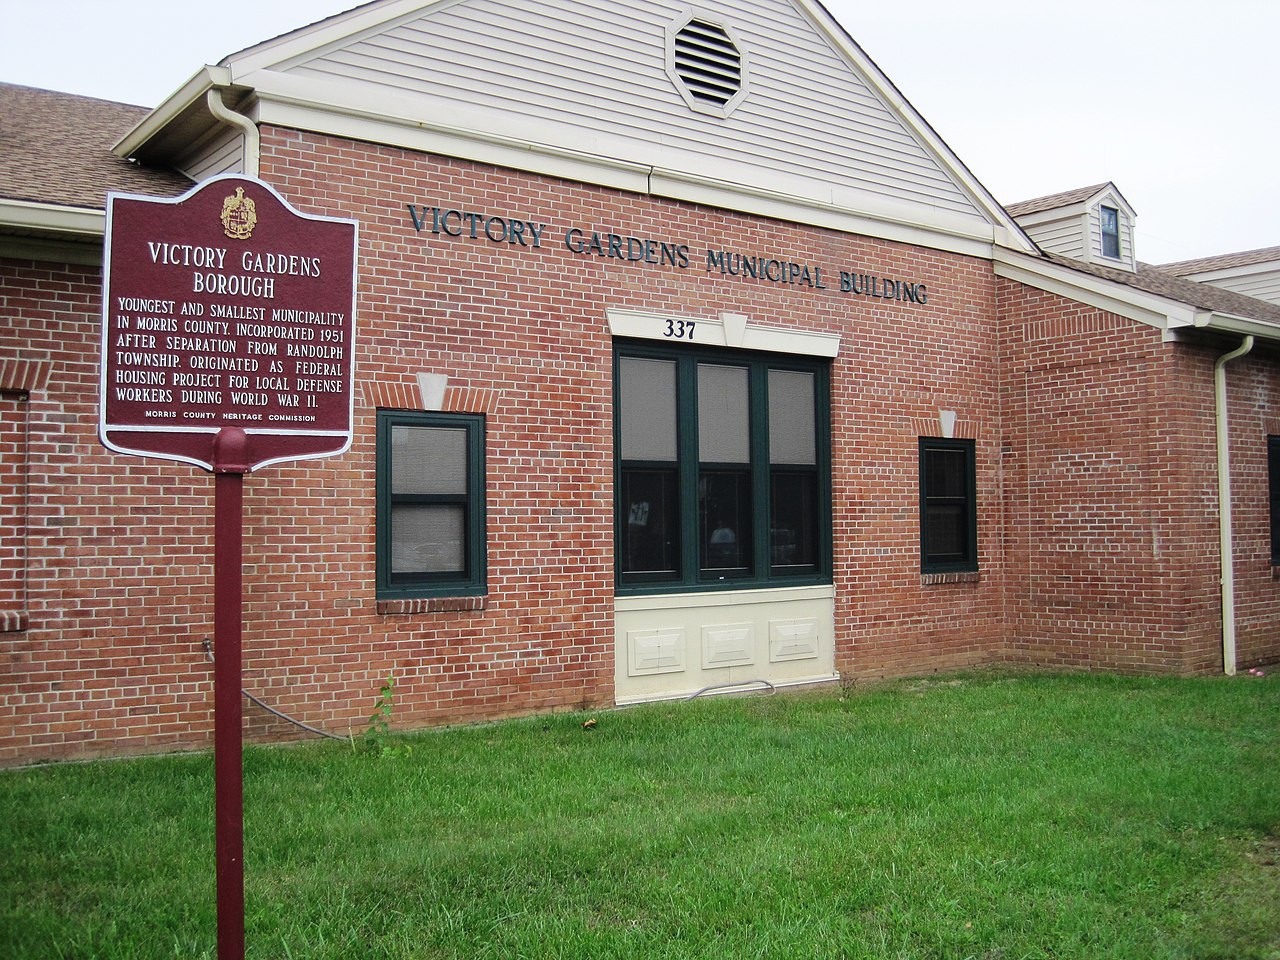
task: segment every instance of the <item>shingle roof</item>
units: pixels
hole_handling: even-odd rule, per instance
[[[1005,209],[1012,216],[1016,217],[1081,202],[1110,186],[1109,182],[1105,182],[1086,187],[1078,188],[1060,193],[1007,205]]]
[[[191,188],[192,182],[174,171],[145,168],[117,157],[110,151],[115,142],[149,111],[145,108],[75,95],[0,83],[0,198],[104,210],[108,190],[158,196],[175,196]]]
[[[1197,308],[1249,319],[1280,323],[1280,307],[1259,299],[1171,274],[1163,268],[1143,263],[1137,264],[1136,274],[1103,266],[1088,264],[1059,255],[1045,252],[1044,256],[1053,263],[1190,305]]]
[[[1280,262],[1280,245],[1266,248],[1159,265],[1159,269],[1177,276],[1182,276],[1275,261]]]

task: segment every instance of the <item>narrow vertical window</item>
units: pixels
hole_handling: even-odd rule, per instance
[[[1120,259],[1120,238],[1118,209],[1102,206],[1100,210],[1102,250],[1102,256],[1114,259]]]
[[[27,622],[27,480],[28,474],[27,393],[0,391],[0,631],[23,629]]]
[[[977,571],[977,555],[977,527],[975,485],[975,441],[921,438],[919,442],[922,571],[928,573]]]
[[[698,478],[700,567],[703,578],[717,580],[751,575],[753,559],[753,505],[750,445],[749,370],[745,367],[701,363],[697,365],[699,472]]]
[[[812,372],[772,369],[768,376],[769,418],[769,464],[771,517],[770,556],[774,575],[794,575],[815,571],[819,563],[819,475],[817,425],[815,419],[817,380]]]
[[[379,411],[378,422],[378,476],[377,480],[378,586],[379,596],[477,595],[485,592],[485,519],[483,418],[476,416]]]
[[[619,565],[621,573],[637,580],[669,579],[678,576],[681,542],[679,529],[676,365],[673,361],[638,358],[621,358],[618,369],[620,474],[619,481],[621,503]]]
[[[1280,436],[1270,435],[1267,439],[1270,537],[1270,554],[1272,566],[1280,566]]]

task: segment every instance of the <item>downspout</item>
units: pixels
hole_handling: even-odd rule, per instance
[[[215,119],[240,129],[244,135],[244,174],[256,179],[259,175],[260,139],[258,127],[253,121],[241,114],[228,109],[222,99],[221,90],[215,87],[208,90],[206,99],[209,110]]]
[[[1254,346],[1254,336],[1246,335],[1240,347],[1217,358],[1214,374],[1219,512],[1221,573],[1223,670],[1225,675],[1232,676],[1236,673],[1236,645],[1232,518],[1232,500],[1230,482],[1230,460],[1227,403],[1226,364],[1248,354]]]

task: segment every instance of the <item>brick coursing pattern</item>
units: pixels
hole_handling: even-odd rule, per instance
[[[831,395],[836,666],[849,676],[889,676],[1003,661],[1180,672],[1212,669],[1217,622],[1212,457],[1211,354],[1161,343],[1158,332],[1001,279],[982,260],[334,138],[265,127],[261,175],[301,210],[360,220],[357,376],[354,444],[342,457],[270,467],[245,477],[244,686],[275,707],[338,734],[360,727],[388,674],[397,680],[396,724],[408,727],[609,704],[613,696],[613,446],[609,307],[699,318],[730,312],[786,329],[841,333]],[[106,452],[94,436],[100,277],[94,268],[0,261],[0,355],[42,365],[48,377],[24,398],[27,438],[25,625],[0,637],[0,762],[205,746],[211,741],[211,670],[201,644],[212,632],[212,477],[194,468]],[[486,415],[488,596],[380,603],[374,588],[374,431],[377,408],[424,409],[419,373],[447,377],[443,409]],[[1277,605],[1257,526],[1265,492],[1265,432],[1280,415],[1272,362],[1251,357],[1233,380],[1233,433],[1240,455],[1241,657],[1275,658]],[[980,575],[924,577],[920,574],[917,435],[938,435],[941,410],[956,413],[955,435],[976,441]],[[838,270],[863,270],[928,284],[927,306],[710,274],[697,259],[706,248],[770,255]],[[415,231],[405,203],[446,205],[548,223],[538,249]],[[569,225],[691,244],[691,268],[660,267],[573,253],[554,234]],[[280,721],[249,706],[244,729],[255,740],[297,735]]]

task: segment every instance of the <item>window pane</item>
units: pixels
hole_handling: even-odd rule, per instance
[[[391,445],[392,470],[391,491],[393,495],[465,495],[467,480],[467,438],[465,429],[459,429],[397,425],[392,428]]]
[[[777,473],[772,477],[771,508],[773,522],[770,545],[771,563],[776,567],[802,567],[808,569],[816,567],[818,561],[817,510],[817,476],[811,473]]]
[[[676,475],[675,470],[624,470],[621,477],[622,536],[620,567],[622,573],[668,573],[674,575],[678,569],[679,544]]]
[[[967,533],[965,509],[962,505],[942,504],[944,505],[930,505],[926,510],[926,534],[929,559],[934,562],[961,561],[967,559]]]
[[[1119,228],[1118,211],[1112,208],[1100,207],[1101,218],[1102,250],[1104,256],[1115,258],[1120,257],[1119,244]]]
[[[702,364],[697,365],[699,458],[701,463],[748,463],[750,458],[748,372],[747,368]]]
[[[703,571],[721,575],[750,573],[752,548],[751,527],[752,509],[750,475],[745,471],[703,471],[699,481],[700,519],[700,565]]]
[[[962,449],[934,449],[925,450],[925,490],[927,498],[944,497],[965,497],[967,492],[966,454]]]
[[[391,512],[391,573],[393,577],[418,574],[453,573],[466,573],[465,545],[466,514],[463,505],[405,505],[393,506]]]
[[[928,572],[977,571],[975,468],[974,440],[925,439],[920,440],[921,528],[922,570]]]
[[[814,377],[811,373],[770,369],[768,376],[770,463],[816,465],[816,447]]]
[[[620,453],[623,460],[676,461],[676,367],[675,362],[623,357],[619,363],[619,393]]]

